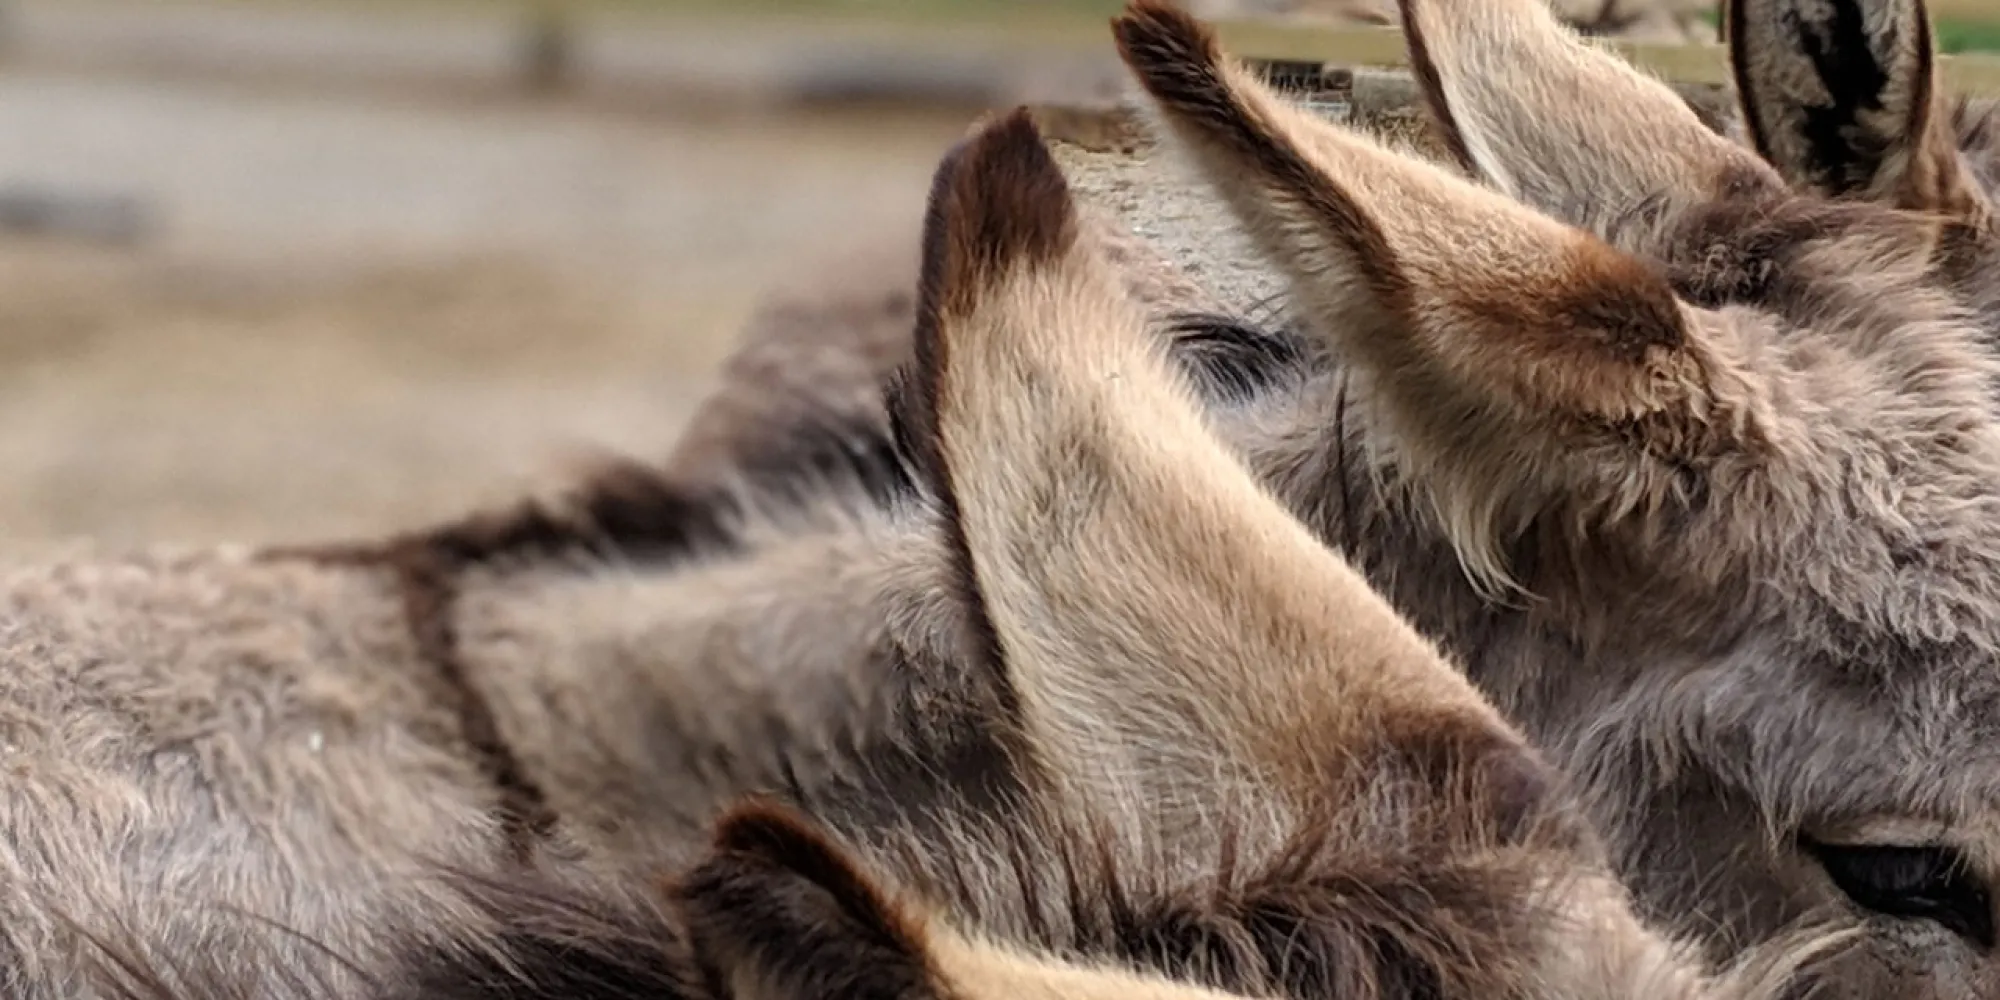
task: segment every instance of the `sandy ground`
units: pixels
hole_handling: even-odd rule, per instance
[[[958,119],[823,114],[808,118],[625,116],[553,106],[424,102],[16,71],[0,74],[0,191],[17,184],[140,196],[155,214],[151,238],[134,247],[90,246],[51,237],[0,239],[0,517],[8,550],[32,552],[80,535],[111,544],[308,539],[415,523],[517,492],[594,449],[654,455],[664,450],[762,289],[883,227],[914,227],[933,159],[964,126]]]

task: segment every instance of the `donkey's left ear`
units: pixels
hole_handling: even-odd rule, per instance
[[[937,1000],[940,995],[926,953],[926,921],[898,903],[890,888],[875,881],[856,856],[816,822],[789,807],[755,798],[737,804],[716,823],[710,854],[668,886],[668,894],[685,921],[688,943],[705,976],[729,986],[727,994],[746,1000],[816,1000],[827,997],[894,997],[900,1000]]]
[[[1939,92],[1933,34],[1923,0],[1725,0],[1725,31],[1747,131],[1760,154],[1781,172],[1792,186],[1836,197],[1860,198],[1908,209],[1941,213],[1971,223],[1984,223],[1992,207],[1961,162],[1954,139],[1949,106]]]

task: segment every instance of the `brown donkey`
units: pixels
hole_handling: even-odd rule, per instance
[[[1298,330],[1230,332],[1237,358],[1257,358],[1247,394],[1207,394],[1209,421],[1278,497],[1464,665],[1469,676],[1571,774],[1644,911],[1730,955],[1825,917],[1860,919],[1865,937],[1801,979],[1802,995],[1985,997],[2000,992],[1992,885],[2000,866],[2000,671],[2000,440],[1993,336],[1961,290],[1967,218],[1794,190],[1768,162],[1712,133],[1667,89],[1561,28],[1534,0],[1413,0],[1404,9],[1419,79],[1474,185],[1290,110],[1220,60],[1199,27],[1153,4],[1124,24],[1126,50],[1191,159],[1291,283]],[[908,538],[937,506],[921,483],[904,482],[868,533],[886,591],[922,592],[940,573]],[[786,605],[799,632],[760,639],[760,670],[806,678],[841,676],[840,632],[814,632],[808,619],[826,586],[813,579]],[[1169,352],[1199,376],[1208,360],[1169,342]],[[770,605],[792,582],[744,583]]]

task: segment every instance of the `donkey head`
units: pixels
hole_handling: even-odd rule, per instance
[[[951,561],[949,589],[967,611],[959,658],[987,676],[1015,789],[944,836],[933,832],[894,868],[1001,934],[1092,956],[1181,969],[1229,991],[1306,997],[1694,997],[1751,989],[1705,982],[1680,953],[1637,922],[1556,774],[1425,639],[1269,494],[1210,430],[1198,397],[1092,242],[1080,238],[1066,182],[1023,113],[988,127],[941,166],[931,202],[913,367],[893,409]]]
[[[1350,384],[1366,472],[1340,488],[1370,509],[1349,546],[1400,605],[1455,646],[1473,675],[1576,776],[1646,910],[1730,953],[1820,918],[1862,920],[1859,941],[1803,980],[1811,996],[1991,996],[2000,986],[1990,881],[2000,875],[2000,434],[1993,392],[1999,359],[1930,264],[1950,232],[1936,217],[1794,194],[1771,166],[1705,128],[1668,89],[1561,28],[1537,0],[1405,0],[1403,15],[1413,63],[1448,145],[1474,180],[1394,154],[1282,103],[1218,55],[1209,34],[1160,3],[1141,3],[1117,26],[1122,50],[1181,148],[1290,283],[1300,312]],[[1272,455],[1309,446],[1266,436],[1248,445],[1263,468],[1325,467]],[[1898,168],[1909,197],[1953,189],[1951,175]],[[1461,559],[1465,574],[1427,560],[1426,537]],[[1295,493],[1327,492],[1325,482],[1280,487]]]

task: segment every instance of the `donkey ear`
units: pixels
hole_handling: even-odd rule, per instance
[[[797,811],[755,799],[736,806],[716,824],[712,853],[668,889],[684,917],[690,946],[698,965],[730,995],[751,1000],[814,1000],[825,997],[893,997],[902,1000],[922,1000],[939,996],[924,949],[926,928],[866,874],[856,859]]]
[[[1428,163],[1391,152],[1366,138],[1291,107],[1220,53],[1208,28],[1163,0],[1140,0],[1115,24],[1121,50],[1181,144],[1315,315],[1339,318],[1321,331],[1381,378],[1387,391],[1452,423],[1465,414],[1516,421],[1627,424],[1658,432],[1644,446],[1679,454],[1726,442],[1736,429],[1712,424],[1712,408],[1736,392],[1720,375],[1725,334],[1718,317],[1680,302],[1662,275],[1590,234],[1551,219]],[[1676,437],[1670,426],[1699,436]]]
[[[1480,696],[1355,573],[1273,500],[1207,428],[1200,407],[1110,266],[1072,232],[1073,209],[1063,176],[1024,116],[992,126],[966,148],[937,188],[934,261],[926,291],[911,428],[946,500],[947,519],[1016,707],[1027,754],[1069,790],[1104,804],[1124,801],[1155,816],[1185,809],[1190,823],[1230,791],[1323,804],[1336,769],[1369,756],[1392,728],[1422,735],[1426,760],[1513,761],[1517,743]]]
[[[1769,418],[1764,388],[1739,361],[1739,337],[1725,316],[1681,303],[1661,274],[1583,230],[1563,224],[1424,161],[1397,155],[1352,132],[1287,105],[1241,68],[1223,59],[1206,27],[1162,0],[1143,0],[1114,25],[1125,59],[1157,102],[1167,126],[1267,256],[1289,277],[1293,293],[1322,335],[1370,381],[1372,397],[1414,481],[1423,483],[1476,579],[1505,585],[1497,553],[1504,515],[1518,519],[1560,497],[1596,511],[1655,506],[1677,489],[1675,475],[1760,442]]]
[[[1778,183],[1775,174],[1746,150],[1712,131],[1672,89],[1583,38],[1559,21],[1545,0],[1401,0],[1401,14],[1414,72],[1447,146],[1469,171],[1529,205],[1558,218],[1602,232],[1602,224],[1661,194],[1701,198]]]
[[[1958,156],[1949,109],[1939,92],[1932,31],[1923,0],[1729,0],[1725,23],[1732,67],[1748,131],[1758,151],[1794,185],[1831,196],[1861,197],[1902,207],[1981,221],[1991,210]]]

